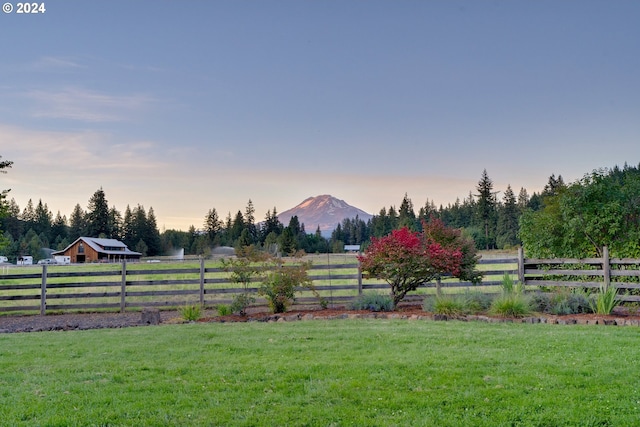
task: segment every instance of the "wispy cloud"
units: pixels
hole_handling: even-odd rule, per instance
[[[91,131],[74,132],[34,131],[0,124],[0,145],[3,157],[12,160],[16,166],[45,175],[60,172],[65,174],[84,173],[90,171],[93,175],[98,171],[112,171],[117,175],[128,174],[133,175],[143,170],[166,168],[167,164],[156,155],[157,147],[152,141],[133,141],[126,143],[115,143],[109,134]]]
[[[129,120],[132,113],[140,111],[149,106],[154,100],[150,97],[138,94],[125,96],[107,94],[79,88],[68,88],[56,91],[34,90],[27,92],[27,97],[36,103],[33,113],[33,117],[65,119],[89,122],[116,122]]]
[[[74,58],[66,57],[44,56],[32,63],[30,68],[39,71],[46,71],[72,69],[82,69],[87,67],[82,64]]]

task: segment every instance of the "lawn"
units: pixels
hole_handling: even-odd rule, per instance
[[[636,371],[640,358],[640,329],[627,327],[572,326],[361,319],[278,323],[192,324],[105,330],[0,335],[0,426],[372,426],[602,426],[637,425],[640,415],[640,374]]]

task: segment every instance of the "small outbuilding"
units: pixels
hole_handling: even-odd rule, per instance
[[[53,252],[52,256],[65,256],[70,258],[71,263],[104,262],[118,262],[124,260],[132,260],[136,261],[140,259],[142,255],[141,253],[132,251],[121,241],[114,239],[109,239],[86,237],[80,237],[62,251]]]

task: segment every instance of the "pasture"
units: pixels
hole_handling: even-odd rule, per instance
[[[184,324],[123,329],[0,335],[0,426],[336,426],[596,426],[637,425],[640,414],[640,383],[637,368],[640,357],[640,339],[637,328],[506,323],[408,321],[402,320],[356,319],[283,323]]]

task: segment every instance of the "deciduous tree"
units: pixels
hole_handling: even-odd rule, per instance
[[[602,256],[602,247],[607,246],[611,255],[617,257],[640,257],[640,169],[636,167],[625,166],[623,170],[619,168],[596,170],[570,185],[557,187],[544,198],[544,207],[537,212],[527,211],[520,220],[520,233],[527,255],[535,257],[563,257],[580,258],[592,256]]]
[[[467,243],[460,241],[459,233],[452,233],[438,220],[434,219],[431,223],[424,223],[425,231],[421,233],[412,231],[405,227],[398,230],[394,230],[387,236],[380,238],[373,238],[363,255],[358,256],[362,270],[370,276],[385,280],[391,286],[391,294],[395,307],[404,298],[407,293],[416,289],[423,284],[447,274],[457,277],[465,277],[471,273],[464,267],[465,255],[461,248],[468,248]],[[474,259],[473,253],[469,253],[469,261]]]

